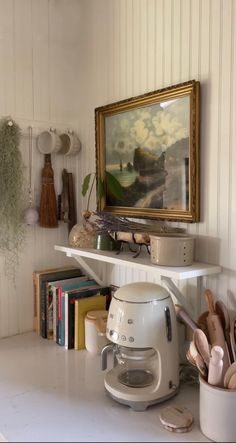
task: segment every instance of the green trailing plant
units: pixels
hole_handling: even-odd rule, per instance
[[[5,117],[0,120],[0,252],[4,253],[7,257],[8,265],[14,265],[17,258],[19,249],[23,243],[25,230],[22,217],[24,205],[24,167],[21,153],[19,148],[21,132],[19,126],[15,123],[11,117]],[[8,273],[11,271],[8,268]]]
[[[119,199],[122,199],[123,195],[123,189],[118,180],[111,174],[107,171],[105,171],[105,180],[97,179],[97,197],[100,198],[104,197],[106,189],[108,190],[110,194]],[[85,197],[88,192],[86,212],[90,213],[90,202],[93,189],[96,182],[96,172],[88,173],[84,178],[82,186],[82,195]]]

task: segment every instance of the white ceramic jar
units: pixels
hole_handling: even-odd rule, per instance
[[[102,349],[109,341],[106,336],[106,328],[108,311],[104,310],[96,310],[94,311],[88,311],[85,317],[85,346],[88,352],[95,354],[100,354]]]

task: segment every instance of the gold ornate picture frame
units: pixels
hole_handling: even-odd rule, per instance
[[[200,121],[200,83],[194,80],[186,82],[149,93],[103,106],[95,109],[96,159],[96,165],[97,183],[104,183],[105,193],[97,193],[97,205],[99,211],[107,211],[119,216],[188,222],[198,222],[200,218],[200,148],[199,143]],[[106,178],[112,175],[119,182],[122,192],[119,198],[112,193]]]

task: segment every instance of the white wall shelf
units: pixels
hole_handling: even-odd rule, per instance
[[[198,291],[201,292],[201,277],[217,274],[221,273],[221,266],[197,262],[195,262],[189,266],[181,267],[159,266],[151,263],[148,253],[142,251],[138,257],[134,258],[131,252],[121,252],[118,254],[114,251],[102,251],[94,249],[81,249],[64,246],[54,245],[55,250],[66,253],[67,256],[73,258],[78,262],[82,269],[95,279],[100,284],[105,284],[102,280],[86,261],[86,258],[95,260],[101,262],[129,267],[134,269],[148,272],[161,279],[167,286],[181,304],[189,311],[189,307],[185,297],[181,293],[173,280],[184,280],[194,278],[198,278]]]

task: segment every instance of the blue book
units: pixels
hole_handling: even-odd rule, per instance
[[[47,333],[47,338],[52,340],[55,334],[54,328],[55,330],[55,325],[54,318],[56,314],[54,298],[56,289],[60,287],[64,290],[68,290],[76,288],[80,286],[86,285],[89,277],[84,275],[82,276],[60,280],[52,281],[47,283],[46,303],[47,313],[46,317]]]
[[[60,284],[56,287],[56,291],[57,303],[56,301],[57,309],[57,316],[56,321],[57,322],[53,321],[54,327],[56,330],[56,340],[57,344],[64,346],[65,344],[65,332],[64,334],[65,326],[65,311],[64,307],[65,299],[65,295],[66,291],[76,292],[80,290],[86,289],[94,286],[99,287],[99,286],[95,280],[87,278],[86,280],[81,280],[74,284],[69,283],[68,285],[65,283],[61,285]],[[52,334],[55,335],[55,332]]]

